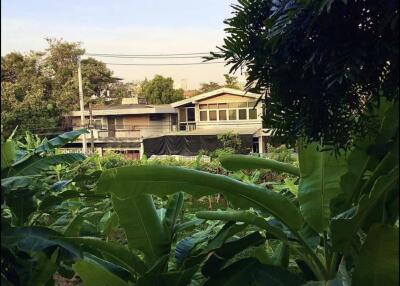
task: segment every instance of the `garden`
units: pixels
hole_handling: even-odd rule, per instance
[[[23,137],[14,133],[1,138],[1,284],[6,285],[30,285],[145,286],[149,285],[184,286],[326,285],[336,286],[399,285],[399,143],[398,68],[398,3],[388,0],[385,6],[373,1],[286,1],[240,0],[231,19],[226,20],[228,36],[219,51],[211,54],[210,58],[223,58],[233,64],[233,69],[248,68],[248,90],[259,91],[268,90],[269,94],[264,100],[265,107],[264,122],[286,144],[269,150],[266,156],[240,155],[230,146],[213,153],[210,161],[203,160],[202,153],[194,161],[144,158],[134,161],[124,159],[121,155],[110,153],[103,156],[61,152],[62,147],[88,131],[84,129],[72,131],[47,139],[27,132]],[[369,13],[370,20],[364,23],[364,13]],[[331,26],[341,26],[337,32]]]

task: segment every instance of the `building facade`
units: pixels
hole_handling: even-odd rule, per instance
[[[244,137],[249,151],[263,153],[265,149],[265,134],[262,128],[262,108],[259,95],[228,88],[223,88],[188,98],[171,104],[161,105],[148,105],[133,99],[123,100],[121,105],[96,106],[90,111],[85,110],[86,127],[91,123],[91,130],[92,134],[86,135],[89,148],[93,146],[101,154],[108,150],[112,150],[124,154],[131,159],[140,158],[143,154],[150,155],[193,155],[200,150],[217,148],[218,135],[231,132]],[[82,128],[80,116],[80,111],[75,111],[69,114],[73,129]],[[78,140],[69,146],[69,148],[78,148],[82,146],[81,140]],[[173,146],[168,148],[168,144]]]

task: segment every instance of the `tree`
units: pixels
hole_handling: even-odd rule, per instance
[[[399,69],[398,36],[399,32],[398,17],[400,4],[396,0],[380,1],[343,1],[339,0],[317,1],[284,0],[280,1],[258,0],[248,0],[233,6],[235,15],[226,21],[228,35],[223,46],[218,48],[220,52],[212,53],[211,58],[223,58],[232,65],[231,72],[242,68],[248,71],[246,87],[256,92],[268,93],[265,102],[265,125],[276,130],[276,135],[293,137],[304,136],[311,141],[321,141],[326,144],[335,144],[338,148],[350,146],[354,139],[371,129],[369,118],[363,115],[368,108],[379,103],[381,96],[398,100]]]
[[[30,130],[36,133],[50,133],[60,128],[62,116],[66,113],[79,107],[77,68],[78,57],[85,53],[78,43],[71,43],[60,40],[47,39],[49,46],[45,53],[39,52],[33,52],[25,55],[18,53],[11,53],[1,57],[1,106],[1,117],[5,134],[9,134],[17,125],[19,132]],[[82,61],[82,72],[85,100],[87,101],[93,94],[98,95],[106,88],[118,81],[112,77],[112,72],[101,62],[90,58]]]
[[[198,93],[204,93],[219,89],[220,88],[224,87],[222,86],[218,83],[214,82],[210,81],[212,82],[205,83],[201,83],[200,86],[200,90],[199,88]]]
[[[225,82],[224,87],[236,89],[241,89],[241,87],[237,79],[237,77],[233,76],[228,75],[230,74],[224,74],[225,80]]]
[[[112,85],[118,82],[118,78],[112,77],[112,71],[108,69],[104,63],[97,60],[93,58],[89,58],[81,61],[82,76],[83,82],[84,95],[88,97],[91,96],[101,97],[106,89],[111,89]],[[113,89],[120,91],[122,86],[123,85],[118,85]]]
[[[146,99],[149,104],[167,104],[183,99],[183,89],[174,89],[173,85],[173,81],[171,77],[166,78],[160,75],[156,75],[151,81],[145,80],[142,84],[141,91],[142,89],[142,94]]]

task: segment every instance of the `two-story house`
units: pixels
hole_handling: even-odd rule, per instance
[[[262,129],[262,103],[258,101],[260,95],[227,88],[222,88],[217,90],[195,96],[167,105],[149,105],[141,103],[134,99],[124,100],[121,105],[99,106],[92,109],[93,143],[99,152],[107,150],[112,150],[126,154],[129,158],[137,158],[144,154],[148,156],[157,155],[181,155],[190,156],[195,155],[201,150],[207,150],[211,151],[222,146],[217,137],[222,134],[229,132],[238,134],[242,140],[242,153],[257,152],[265,152],[265,134]],[[79,110],[71,113],[73,128],[81,128]],[[69,147],[80,147],[82,143],[78,141]],[[85,111],[85,118],[89,121],[89,111]],[[90,145],[91,140],[87,140]]]

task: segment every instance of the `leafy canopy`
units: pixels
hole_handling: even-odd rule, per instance
[[[173,84],[175,83],[171,77],[166,78],[160,75],[156,75],[153,79],[149,81],[147,80],[143,81],[141,85],[141,91],[144,96],[149,104],[168,104],[183,99],[183,89],[174,89]]]
[[[357,1],[328,0],[324,1],[304,0],[239,0],[237,5],[233,5],[233,17],[225,21],[227,35],[221,48],[209,58],[223,58],[232,65],[231,72],[244,68],[247,72],[247,88],[257,92],[267,93],[264,121],[267,127],[276,129],[276,135],[287,136],[305,136],[311,141],[322,141],[327,145],[334,144],[338,147],[346,147],[352,142],[353,138],[364,133],[370,127],[369,120],[362,115],[368,106],[378,103],[381,94],[389,99],[398,98],[399,69],[398,50],[398,24],[399,4],[396,0],[380,1],[369,0]]]

